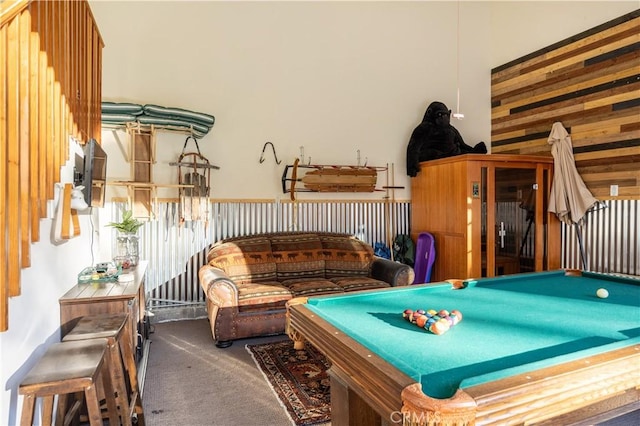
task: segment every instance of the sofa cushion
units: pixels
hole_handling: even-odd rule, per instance
[[[344,291],[340,286],[328,280],[321,278],[297,278],[283,281],[282,284],[290,290],[294,297],[319,295],[324,294],[343,293]]]
[[[336,284],[342,288],[345,292],[361,290],[379,289],[389,287],[391,286],[386,282],[366,277],[358,277],[348,277],[332,278],[330,281]]]
[[[296,278],[323,278],[325,263],[322,254],[322,245],[317,234],[283,233],[275,234],[270,237],[272,253],[276,266],[277,279],[280,281]]]
[[[267,311],[273,309],[281,309],[285,306],[286,302],[292,298],[292,292],[286,287],[277,282],[263,282],[261,283],[246,283],[238,285],[238,309],[240,312],[263,311]]]
[[[210,265],[224,270],[228,277],[238,283],[276,281],[276,267],[271,254],[271,245],[269,239],[263,236],[257,236],[255,237],[233,238],[214,244],[207,254],[207,260]]]
[[[325,262],[325,278],[331,278],[349,276],[367,276],[369,273],[370,265],[373,259],[373,250],[371,246],[353,237],[347,237],[337,234],[320,234],[319,237],[321,241],[322,245]]]

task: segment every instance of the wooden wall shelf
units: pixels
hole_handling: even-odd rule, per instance
[[[153,167],[156,163],[156,131],[170,131],[184,134],[192,135],[189,131],[169,130],[152,126],[147,127],[131,126],[121,128],[127,131],[128,141],[126,146],[118,136],[117,129],[111,129],[125,159],[130,164],[132,181],[108,181],[107,185],[127,187],[127,202],[131,207],[135,217],[149,219],[153,217],[154,206],[157,201],[157,188],[175,188],[179,189],[194,188],[194,184],[158,184],[153,182]],[[208,164],[183,161],[184,162],[170,162],[169,165],[193,169],[220,169],[219,166]]]

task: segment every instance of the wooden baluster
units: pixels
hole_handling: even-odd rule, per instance
[[[39,165],[38,178],[38,197],[40,201],[39,210],[40,219],[46,217],[46,202],[49,193],[47,188],[48,178],[48,166],[47,119],[47,58],[46,53],[47,21],[46,23],[47,6],[45,2],[36,2],[31,5],[38,8],[38,36],[39,40],[38,65],[38,138],[39,153],[38,160]]]
[[[20,14],[19,23],[19,64],[20,68],[19,79],[19,168],[19,218],[20,251],[19,256],[21,269],[31,266],[30,249],[31,244],[30,229],[30,160],[29,156],[30,134],[29,81],[30,37],[31,23],[28,8]]]
[[[6,223],[6,184],[7,154],[6,150],[8,135],[8,129],[6,125],[6,110],[0,107],[0,219],[2,223]],[[8,291],[7,263],[0,260],[0,331],[6,331],[8,328],[8,300],[9,296]],[[7,49],[0,49],[0,75],[7,75],[6,68],[8,64],[7,57]],[[7,77],[0,79],[0,102],[6,103],[7,98]],[[0,28],[0,46],[7,46],[7,26],[3,25]],[[5,260],[7,257],[6,244],[0,244],[0,259]],[[6,241],[6,226],[0,226],[0,241]]]
[[[68,160],[68,136],[75,136],[81,141],[93,137],[99,140],[101,128],[101,51],[103,44],[87,2],[63,1],[58,2],[46,1],[34,2],[21,0],[0,3],[0,75],[0,102],[7,106],[0,111],[0,195],[0,238],[8,243],[0,248],[0,332],[8,329],[8,298],[20,294],[20,269],[31,265],[30,245],[40,239],[39,222],[47,214],[46,201],[54,198],[54,184],[60,180],[61,166]]]
[[[39,197],[40,192],[39,169],[40,142],[39,129],[39,51],[40,46],[37,29],[39,24],[39,16],[37,3],[31,3],[29,7],[29,11],[31,19],[30,26],[29,51],[29,109],[30,113],[29,120],[29,132],[30,136],[29,145],[29,167],[30,171],[29,192],[31,242],[36,242],[40,240],[39,223],[40,225],[40,206],[41,200]]]
[[[20,295],[20,249],[19,220],[20,214],[19,195],[19,91],[15,84],[10,83],[19,81],[20,69],[18,49],[7,49],[7,103],[6,119],[7,127],[7,213],[6,217],[8,248],[6,259],[8,270],[8,293],[9,297]],[[19,19],[13,19],[9,24],[7,30],[7,40],[9,45],[18,47],[19,35]]]

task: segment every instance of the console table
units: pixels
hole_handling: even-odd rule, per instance
[[[141,260],[136,267],[129,270],[134,279],[125,283],[115,282],[106,282],[80,283],[75,285],[59,299],[60,313],[61,338],[71,331],[81,317],[88,315],[125,312],[129,314],[129,327],[132,349],[135,355],[138,366],[138,383],[142,394],[149,348],[148,333],[148,326],[145,308],[145,289],[144,283],[148,262]]]

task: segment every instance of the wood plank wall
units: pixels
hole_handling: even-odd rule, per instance
[[[30,245],[40,240],[39,221],[46,216],[46,202],[54,198],[54,184],[60,181],[61,166],[68,160],[69,136],[84,144],[89,138],[101,139],[101,66],[103,42],[87,1],[41,1],[5,0],[0,3],[0,242],[0,332],[8,329],[8,298],[21,294],[20,269],[31,266]]]
[[[587,186],[597,199],[640,199],[640,9],[498,67],[492,70],[492,124],[491,153],[552,155],[547,140],[553,123],[559,120],[571,135],[576,166]],[[610,185],[618,185],[618,196],[610,195]]]

